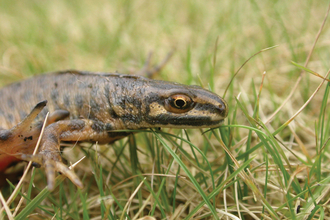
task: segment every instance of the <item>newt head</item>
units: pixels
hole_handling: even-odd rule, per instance
[[[121,75],[118,77],[107,75],[110,79],[105,83],[105,96],[108,101],[110,108],[108,112],[113,122],[117,120],[111,128],[118,130],[127,129],[142,129],[156,127],[183,128],[212,128],[220,126],[228,114],[228,106],[225,100],[213,92],[206,90],[198,86],[189,86],[177,83],[165,81],[148,79],[143,77],[127,75]]]
[[[151,127],[192,128],[212,128],[220,126],[221,124],[227,116],[228,112],[228,106],[225,100],[216,94],[197,86],[188,86],[175,83],[165,83],[163,81],[160,87],[149,89],[150,92],[145,96],[146,106],[145,120]]]

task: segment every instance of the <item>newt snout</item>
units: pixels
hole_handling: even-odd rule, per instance
[[[148,123],[149,127],[195,128],[212,128],[220,126],[223,121],[226,117],[228,113],[227,102],[216,94],[197,86],[189,86],[178,84],[172,84],[167,82],[163,82],[162,87],[151,86],[147,95],[148,99],[145,101],[149,104],[146,110],[145,121]]]

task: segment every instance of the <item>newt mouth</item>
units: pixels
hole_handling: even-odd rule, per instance
[[[173,116],[166,114],[161,114],[156,117],[148,117],[148,120],[147,118],[148,123],[154,127],[159,127],[159,126],[163,127],[182,128],[212,128],[220,126],[223,122],[224,118],[220,116],[215,119],[211,117],[207,116],[195,116],[193,117],[185,115],[183,116]]]

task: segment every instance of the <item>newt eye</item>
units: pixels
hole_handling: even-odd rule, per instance
[[[182,94],[177,94],[171,96],[165,100],[165,107],[167,111],[174,113],[183,113],[188,111],[192,108],[194,103],[190,97],[186,95]]]

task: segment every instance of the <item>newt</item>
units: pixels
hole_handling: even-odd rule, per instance
[[[47,183],[50,190],[54,188],[55,172],[59,172],[66,176],[78,187],[82,188],[83,184],[73,171],[63,164],[60,152],[61,141],[69,141],[111,143],[130,134],[132,132],[113,132],[118,130],[143,129],[163,127],[176,128],[210,128],[219,127],[228,114],[228,107],[224,99],[217,95],[198,86],[188,86],[177,83],[151,79],[139,76],[108,73],[97,73],[70,70],[39,75],[26,80],[8,85],[0,89],[0,172],[6,170],[13,162],[22,161],[33,161],[35,165],[44,166],[47,177]],[[36,155],[32,155],[41,131],[47,112],[50,112],[44,132],[41,138],[40,146]]]

